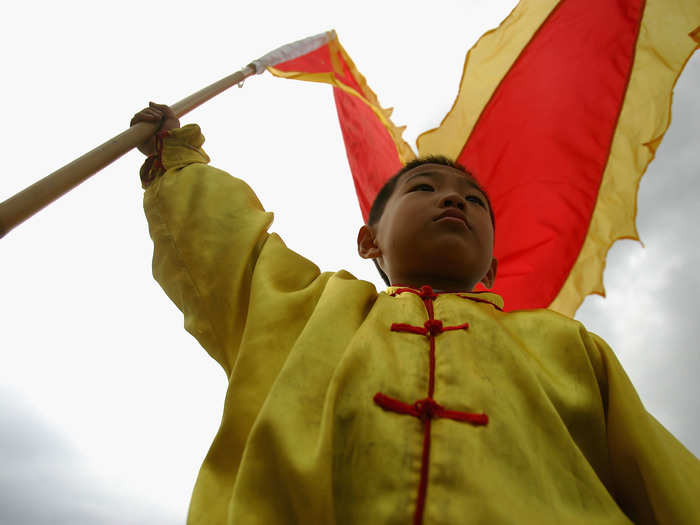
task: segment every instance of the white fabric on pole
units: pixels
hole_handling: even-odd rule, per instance
[[[336,37],[335,30],[325,32],[282,46],[253,61],[249,66],[253,66],[257,74],[264,72],[266,68],[301,56],[317,49]]]

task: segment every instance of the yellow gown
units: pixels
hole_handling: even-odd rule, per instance
[[[272,220],[246,183],[208,165],[199,127],[190,125],[165,135],[156,167],[141,173],[148,184],[144,204],[154,248],[153,275],[184,315],[185,327],[226,371],[228,385],[221,425],[200,471],[190,505],[188,524],[502,524],[691,524],[700,523],[700,462],[647,412],[609,346],[577,322],[548,310],[503,313],[501,297],[488,293],[436,293],[425,287],[421,290],[390,288],[384,292],[344,271],[321,273],[313,263],[290,250],[276,234],[267,232]]]

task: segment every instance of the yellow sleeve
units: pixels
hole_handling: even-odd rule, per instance
[[[587,344],[597,373],[606,410],[607,437],[616,501],[635,524],[689,525],[698,523],[700,519],[700,461],[673,436],[650,414],[646,411],[637,393],[613,352],[603,340],[594,334],[590,334]]]
[[[150,178],[144,197],[144,206],[154,247],[153,274],[168,296],[184,314],[185,327],[230,375],[241,339],[248,311],[251,281],[259,254],[271,236],[266,232],[273,219],[272,213],[265,212],[256,196],[246,183],[208,165],[209,158],[200,147],[204,140],[197,125],[189,125],[180,129],[170,131],[159,146],[162,155],[157,159],[158,168],[150,167],[155,174]],[[319,274],[316,266],[284,247],[278,236],[274,235],[280,266],[289,261],[296,271],[293,276],[307,282]]]

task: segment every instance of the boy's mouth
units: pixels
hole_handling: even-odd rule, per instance
[[[441,214],[433,220],[436,221],[445,220],[453,222],[461,222],[470,229],[470,227],[465,215],[457,209],[451,208],[446,210]]]

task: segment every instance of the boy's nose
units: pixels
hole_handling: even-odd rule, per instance
[[[466,207],[466,202],[464,198],[458,193],[454,192],[446,195],[441,199],[440,207],[455,207],[463,211]]]

